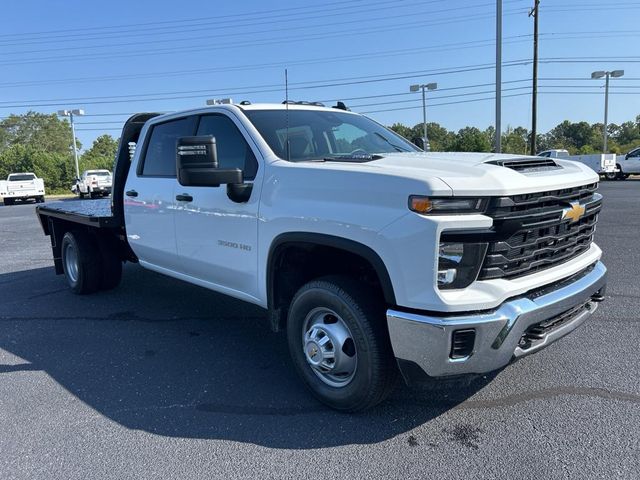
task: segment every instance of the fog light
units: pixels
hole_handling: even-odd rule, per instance
[[[438,273],[438,285],[448,285],[454,282],[456,275],[457,271],[454,269],[448,269],[446,270],[439,270]]]
[[[437,272],[438,287],[441,289],[465,288],[475,281],[484,259],[487,247],[487,243],[439,242],[438,274]]]

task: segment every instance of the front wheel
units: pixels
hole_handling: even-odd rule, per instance
[[[298,373],[314,395],[322,402],[335,409],[353,412],[367,409],[381,402],[391,393],[397,378],[397,370],[386,327],[384,306],[377,299],[373,291],[349,277],[336,276],[323,278],[309,282],[297,292],[290,306],[287,325],[288,342],[291,356]]]

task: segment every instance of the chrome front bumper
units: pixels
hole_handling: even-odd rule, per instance
[[[409,313],[392,310],[387,310],[387,323],[394,353],[400,365],[417,364],[428,376],[437,377],[474,373],[484,373],[501,368],[514,359],[538,351],[572,331],[585,321],[597,309],[597,302],[601,301],[606,283],[606,267],[598,261],[589,271],[554,285],[508,300],[495,310],[461,315],[441,316]],[[455,330],[475,330],[475,341],[471,353],[465,357],[452,359],[452,337]],[[576,312],[567,319],[559,322],[531,346],[522,343],[523,335],[530,327],[563,315],[575,308]]]

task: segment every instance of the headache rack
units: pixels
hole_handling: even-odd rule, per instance
[[[514,278],[552,267],[567,261],[588,250],[593,240],[598,216],[602,205],[602,196],[596,192],[597,183],[559,190],[511,196],[491,198],[486,214],[494,219],[493,234],[489,236],[489,243],[485,259],[479,273],[478,280],[484,280],[500,278]],[[579,215],[567,215],[575,206]]]

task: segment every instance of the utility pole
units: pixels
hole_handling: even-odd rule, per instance
[[[535,156],[537,152],[537,103],[538,71],[538,33],[539,11],[539,6],[540,0],[534,0],[534,7],[529,13],[529,17],[534,16],[534,32],[533,71],[532,98],[532,119],[531,142],[531,146],[530,155]]]
[[[495,153],[501,153],[501,81],[502,59],[502,0],[497,0],[496,5],[496,78],[495,115]]]

